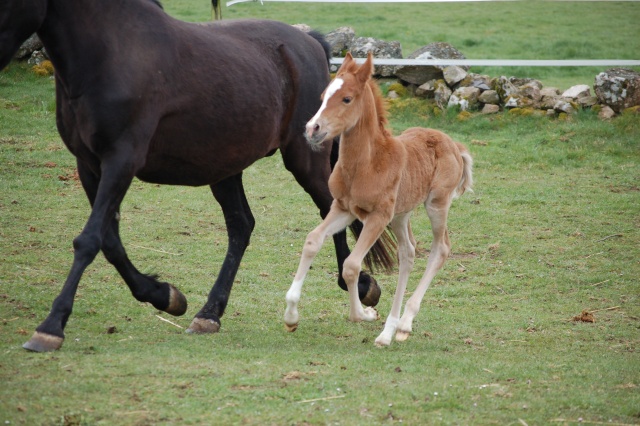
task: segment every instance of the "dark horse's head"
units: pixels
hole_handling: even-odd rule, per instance
[[[39,29],[45,18],[48,2],[47,0],[3,0],[0,4],[0,69],[2,69],[9,63],[13,56],[20,46],[28,37]]]

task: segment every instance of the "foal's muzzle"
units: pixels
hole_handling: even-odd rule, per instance
[[[317,123],[307,123],[305,133],[305,137],[310,145],[315,146],[320,144],[325,141],[327,136],[327,132],[323,132],[319,124]]]

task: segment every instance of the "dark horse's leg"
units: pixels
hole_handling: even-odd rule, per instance
[[[255,221],[246,198],[242,182],[242,172],[211,186],[212,192],[222,209],[226,224],[228,236],[228,246],[226,256],[216,281],[208,296],[208,300],[194,318],[187,332],[192,333],[214,333],[219,331],[220,325],[220,320],[227,305],[232,286],[242,258],[249,243],[250,237],[255,225]]]
[[[285,166],[293,174],[297,181],[310,196],[320,211],[323,220],[328,213],[333,199],[328,187],[328,179],[331,171],[326,160],[327,152],[313,151],[304,140],[289,144],[281,150]],[[359,278],[358,285],[359,300],[366,306],[377,306],[381,292],[375,279],[361,270]],[[349,256],[350,252],[347,242],[346,230],[333,235],[338,265],[338,285],[347,292],[347,286],[342,276],[344,260]],[[337,141],[333,146],[323,148],[334,150],[334,154],[338,153]],[[354,222],[354,226],[362,226],[361,222]],[[331,161],[332,165],[338,156],[333,156]]]
[[[176,316],[183,315],[187,309],[187,301],[183,294],[170,284],[157,281],[154,277],[140,273],[130,261],[122,244],[119,233],[119,213],[116,213],[109,221],[108,228],[102,242],[102,250],[105,257],[118,271],[130,289],[134,297],[139,301],[152,304],[155,308]],[[78,161],[78,171],[83,187],[92,206],[94,205],[100,178],[92,173],[84,163]]]
[[[64,341],[64,329],[72,311],[74,299],[80,279],[85,269],[95,258],[100,249],[104,250],[106,256],[119,270],[129,285],[134,295],[152,303],[159,309],[176,312],[186,311],[186,302],[181,294],[167,284],[150,285],[150,281],[137,280],[136,275],[143,277],[127,259],[118,235],[117,217],[120,204],[133,178],[131,165],[127,157],[109,159],[101,163],[102,177],[95,176],[84,163],[78,161],[79,175],[92,207],[92,212],[81,234],[73,240],[74,258],[71,270],[59,295],[54,301],[49,315],[37,328],[31,339],[22,346],[26,349],[39,352],[58,350]],[[144,277],[149,280],[153,278]]]

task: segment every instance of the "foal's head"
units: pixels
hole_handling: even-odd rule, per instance
[[[317,145],[352,129],[365,114],[371,114],[371,118],[384,125],[386,121],[384,109],[381,104],[378,86],[370,79],[373,72],[373,59],[370,52],[364,65],[358,66],[351,54],[347,53],[346,57],[335,78],[325,90],[322,96],[322,105],[313,118],[307,123],[305,135],[310,145]],[[376,108],[366,108],[375,104]]]

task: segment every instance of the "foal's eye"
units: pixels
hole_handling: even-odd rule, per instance
[[[352,98],[350,97],[346,97],[344,98],[343,99],[343,103],[348,104],[352,101]]]

